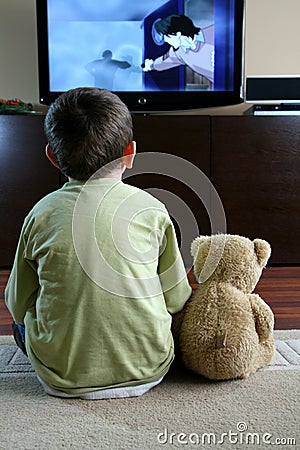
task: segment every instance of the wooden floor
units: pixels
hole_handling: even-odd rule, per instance
[[[300,329],[300,267],[270,267],[265,269],[261,278],[255,290],[269,305],[273,311],[275,316],[275,329]],[[12,334],[11,327],[12,319],[4,303],[4,290],[9,274],[9,270],[0,270],[0,335],[5,335]],[[190,271],[189,277],[192,287],[196,288],[197,284],[191,272]]]

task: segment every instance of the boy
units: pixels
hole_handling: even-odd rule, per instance
[[[24,323],[26,332],[26,352],[46,392],[51,395],[92,399],[123,397],[140,395],[159,383],[167,372],[174,357],[174,347],[171,332],[171,315],[181,310],[191,293],[177,244],[173,227],[165,207],[156,199],[144,191],[124,184],[121,180],[122,172],[132,167],[135,154],[135,144],[132,140],[132,121],[128,109],[117,96],[108,91],[94,88],[77,88],[64,93],[50,107],[45,120],[45,131],[48,141],[46,148],[47,157],[70,180],[62,188],[48,195],[35,205],[24,221],[12,271],[5,292],[6,303],[19,329]]]

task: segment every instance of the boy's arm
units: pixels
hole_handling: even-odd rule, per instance
[[[174,228],[171,221],[166,228],[165,235],[164,248],[160,256],[158,266],[158,272],[163,290],[166,304],[169,313],[174,314],[181,310],[191,295],[192,289],[189,283],[183,261],[180,253]]]
[[[23,232],[24,227],[23,228],[19,240],[17,249],[13,266],[5,291],[5,302],[14,320],[19,323],[24,323],[24,318],[27,311],[35,305],[37,293],[39,286],[38,277],[34,261],[31,261],[25,258],[25,244]]]

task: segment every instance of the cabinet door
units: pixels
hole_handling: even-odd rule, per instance
[[[233,117],[212,117],[212,180],[222,199],[227,219],[228,232],[247,236],[251,238],[259,237],[268,240],[272,247],[272,256],[269,263],[278,264],[300,263],[299,233],[300,199],[300,117],[251,117],[247,116]]]
[[[43,130],[44,116],[4,115],[0,117],[0,155],[1,167],[0,190],[0,266],[8,266],[12,264],[20,230],[25,217],[34,204],[45,195],[59,187],[59,177],[58,172],[47,159],[44,151],[46,140]]]
[[[210,224],[208,214],[210,195],[210,188],[208,178],[210,174],[210,117],[203,116],[151,115],[147,116],[138,115],[133,117],[134,127],[134,137],[137,143],[137,156],[133,169],[124,174],[129,177],[124,181],[141,188],[148,190],[165,204],[173,220],[186,266],[190,266],[192,262],[190,254],[190,243],[199,233],[206,234],[210,232]]]

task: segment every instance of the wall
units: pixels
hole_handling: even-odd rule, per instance
[[[300,37],[299,32],[300,0],[246,0],[246,73],[249,75],[264,74],[262,75],[275,74],[292,74],[300,75]]]
[[[25,101],[38,102],[37,48],[36,27],[35,22],[36,18],[35,13],[35,0],[0,0],[0,97],[7,99],[18,97]]]
[[[262,74],[300,74],[300,41],[299,32],[300,0],[246,0],[245,43],[245,73],[249,75]],[[0,97],[7,99],[17,97],[37,104],[39,99],[38,92],[37,54],[36,29],[35,0],[0,0]],[[246,109],[246,104],[234,107],[213,109],[210,113],[215,114],[238,113]],[[198,111],[200,114],[209,112]]]

